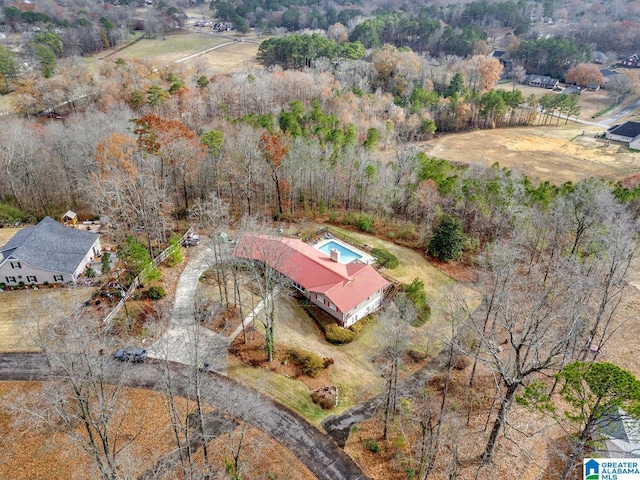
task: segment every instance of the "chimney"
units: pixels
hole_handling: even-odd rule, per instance
[[[330,250],[330,259],[335,262],[338,263],[340,263],[340,253],[337,249],[333,248],[331,249]]]

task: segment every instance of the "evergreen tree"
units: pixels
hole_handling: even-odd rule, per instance
[[[432,237],[428,246],[428,253],[438,259],[445,262],[459,258],[462,254],[465,237],[462,227],[458,219],[450,215],[444,215],[441,219],[438,225],[434,228]]]

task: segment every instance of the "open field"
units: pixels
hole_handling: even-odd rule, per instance
[[[557,184],[594,177],[615,181],[640,171],[640,154],[630,151],[627,147],[615,142],[606,148],[604,139],[595,139],[594,134],[604,132],[603,128],[572,124],[565,126],[561,124],[557,127],[528,127],[477,131],[443,135],[427,142],[422,142],[421,147],[428,155],[452,161],[489,166],[497,162],[503,167]]]
[[[228,34],[220,34],[200,33],[192,31],[166,35],[164,40],[159,36],[155,39],[143,39],[112,54],[108,51],[102,52],[97,57],[91,57],[86,61],[90,63],[105,59],[108,55],[108,60],[114,61],[118,58],[129,59],[144,59],[158,66],[168,65],[174,63],[189,65],[199,62],[207,66],[207,74],[212,75],[218,73],[229,73],[247,68],[262,68],[257,62],[256,58],[259,42],[255,41],[248,41],[251,37],[243,37],[241,42],[239,36]]]
[[[229,40],[215,36],[211,36],[194,33],[187,33],[185,34],[174,34],[165,36],[165,40],[160,36],[154,39],[143,39],[119,51],[110,57],[114,60],[117,58],[130,59],[144,59],[157,64],[162,65],[173,62],[191,54],[217,46],[228,42]],[[105,56],[103,51],[101,58]]]
[[[38,322],[45,321],[56,321],[56,319],[71,315],[73,311],[91,296],[94,290],[93,288],[81,287],[77,288],[57,288],[33,290],[23,290],[0,292],[0,301],[2,305],[0,312],[0,351],[9,352],[35,351],[39,350],[33,337]]]

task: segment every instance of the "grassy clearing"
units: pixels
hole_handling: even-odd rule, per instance
[[[304,383],[274,373],[266,369],[252,368],[240,363],[237,359],[233,358],[228,366],[228,375],[236,380],[251,386],[289,408],[316,426],[320,426],[320,422],[327,416],[328,412],[323,410],[311,400],[308,389]]]
[[[83,288],[56,288],[52,289],[9,291],[0,293],[0,302],[2,302],[2,309],[0,309],[0,351],[7,352],[34,351],[39,350],[32,336],[38,321],[55,321],[70,315],[79,305],[90,297],[95,289]]]
[[[463,294],[472,302],[477,300],[477,296],[470,290],[457,285],[455,281],[430,264],[420,252],[399,246],[391,242],[385,241],[372,236],[332,226],[332,228],[374,247],[383,247],[397,257],[399,261],[399,266],[393,269],[386,269],[385,273],[402,282],[409,284],[416,278],[424,282],[427,297],[432,309],[432,316],[429,323],[443,327],[448,324],[444,314],[449,294],[455,288],[463,290]]]
[[[254,41],[237,41],[235,36],[210,35],[201,33],[183,32],[166,36],[164,41],[161,37],[154,39],[143,39],[112,54],[106,61],[114,61],[118,58],[129,59],[144,59],[156,65],[161,66],[180,61],[180,63],[187,66],[195,62],[201,62],[208,66],[207,74],[211,75],[215,73],[229,73],[247,68],[263,68],[256,60],[259,43]],[[86,61],[91,64],[105,58],[110,52],[106,51],[92,57],[87,57]],[[194,54],[194,58],[188,58]]]
[[[595,133],[602,133],[604,128],[576,124],[562,125],[562,120],[560,126],[487,130],[445,135],[420,145],[428,155],[452,161],[490,166],[496,162],[516,172],[525,173],[531,177],[559,184],[569,181],[575,182],[592,177],[613,181],[617,181],[640,171],[640,157],[618,142],[612,142],[611,146],[607,147],[604,139],[594,138]]]
[[[211,73],[230,73],[240,70],[247,70],[260,69],[264,68],[257,60],[257,53],[259,44],[246,42],[235,42],[235,43],[207,53],[197,58],[205,59],[208,65]]]
[[[338,346],[329,344],[320,330],[297,302],[283,297],[278,306],[277,320],[275,326],[275,340],[280,348],[294,347],[310,351],[334,360],[334,364],[328,368],[324,385],[337,385],[339,393],[339,403],[336,409],[329,411],[322,410],[311,402],[309,394],[311,388],[302,383],[271,372],[266,369],[258,369],[242,364],[234,357],[230,357],[228,375],[272,396],[317,426],[324,417],[346,410],[363,399],[378,395],[384,388],[382,377],[374,361],[381,352],[385,336],[384,325],[374,316],[368,320],[357,340],[351,343]],[[420,253],[364,234],[337,229],[372,246],[384,247],[398,258],[400,265],[395,269],[389,269],[384,272],[408,284],[416,277],[423,281],[433,310],[431,320],[421,327],[411,327],[409,348],[423,354],[435,355],[439,351],[442,341],[451,335],[451,328],[444,311],[447,301],[447,295],[454,289],[461,289],[473,302],[475,297],[471,291],[461,286],[428,263]],[[322,225],[296,225],[304,235],[318,230]],[[409,374],[418,366],[409,364],[403,368],[402,375]]]
[[[165,36],[165,41],[160,37],[153,39],[144,39],[116,53],[110,58],[137,59],[143,59],[148,60],[153,63],[162,64],[170,63],[197,52],[220,45],[229,41],[228,39],[192,33]]]

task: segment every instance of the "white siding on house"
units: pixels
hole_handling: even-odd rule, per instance
[[[73,276],[75,280],[86,270],[87,266],[91,265],[92,260],[96,258],[102,251],[101,246],[100,240],[101,239],[97,238],[92,247],[87,253],[74,272]]]
[[[76,281],[81,274],[85,271],[87,266],[101,253],[101,243],[98,237],[92,247],[87,253],[72,275],[67,273],[48,270],[31,266],[22,260],[10,257],[0,265],[0,283],[4,283],[7,285],[20,285],[20,281],[27,285],[50,283],[64,283]]]
[[[351,310],[346,317],[344,324],[345,327],[349,327],[370,313],[376,310],[381,304],[383,296],[382,291],[378,291],[369,297]]]
[[[630,142],[634,139],[633,138],[621,135],[613,134],[607,132],[606,134],[606,138],[611,140],[623,142]]]
[[[640,150],[640,136],[636,136],[629,144],[629,148],[631,149]]]
[[[334,304],[327,299],[324,295],[317,293],[312,293],[309,298],[316,305],[321,308],[342,323],[343,328],[347,328],[374,311],[380,306],[383,298],[382,291],[377,291],[364,301],[359,304],[347,313],[339,311]]]
[[[7,262],[0,266],[0,283],[4,283],[7,285],[19,285],[21,281],[26,285],[49,283],[62,283],[74,280],[70,275],[65,275],[58,272],[53,272],[36,268],[29,265],[21,261],[21,269],[16,269],[11,267],[10,262]],[[62,280],[55,280],[54,276],[62,276]],[[36,281],[29,281],[35,276]],[[8,281],[13,277],[15,282]]]

